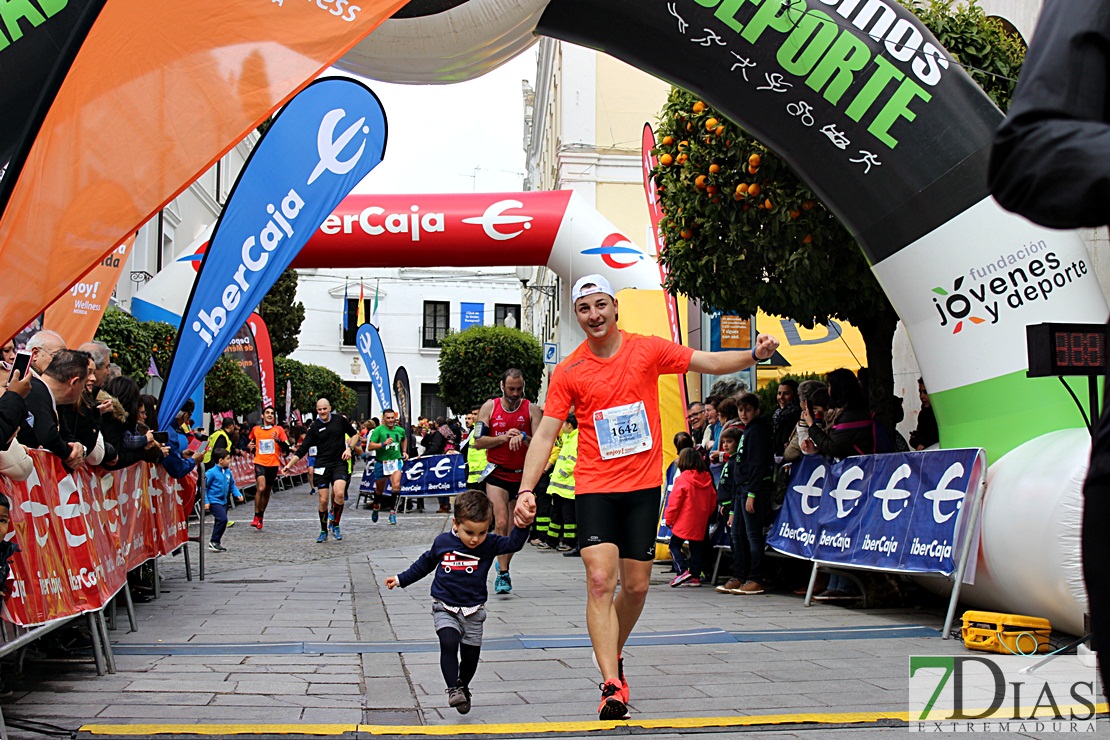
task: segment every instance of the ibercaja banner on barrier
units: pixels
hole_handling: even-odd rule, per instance
[[[456,495],[467,490],[467,475],[466,456],[461,454],[450,454],[446,455],[436,455],[410,459],[404,462],[402,477],[401,495],[415,497]],[[363,493],[370,493],[374,491],[375,477],[369,472],[365,472],[362,478],[359,490]]]
[[[149,559],[172,552],[187,541],[187,519],[196,494],[196,477],[192,474],[183,480],[173,480],[162,467],[143,463],[117,471],[90,470],[66,471],[56,455],[33,449],[34,471],[26,482],[15,483],[0,475],[0,490],[11,500],[11,523],[7,539],[14,540],[22,550],[11,558],[12,569],[3,603],[3,618],[13,623],[26,626],[42,624],[100,609],[126,584],[127,572]]]
[[[965,501],[972,501],[986,471],[985,458],[982,449],[959,449],[850,457],[838,463],[814,454],[795,462],[783,506],[768,537],[768,544],[778,551],[809,560],[884,571],[951,574],[956,571],[960,543],[964,541]],[[974,563],[970,560],[966,574],[974,574]]]

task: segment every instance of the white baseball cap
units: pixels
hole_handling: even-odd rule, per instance
[[[597,293],[604,293],[615,298],[615,294],[608,280],[599,274],[591,274],[579,278],[575,283],[572,290],[572,304],[576,303],[578,299]]]

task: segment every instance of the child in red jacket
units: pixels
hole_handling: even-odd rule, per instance
[[[670,494],[663,519],[671,529],[670,552],[678,574],[671,582],[671,586],[701,586],[700,578],[705,549],[708,521],[716,506],[716,492],[705,459],[694,449],[687,448],[681,451],[677,460],[677,466],[680,472]],[[690,552],[689,562],[682,552],[683,543],[688,543]]]

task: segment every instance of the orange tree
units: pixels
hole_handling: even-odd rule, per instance
[[[889,398],[893,388],[891,348],[897,317],[853,237],[791,168],[777,154],[690,93],[674,87],[659,118],[654,152],[660,161],[653,174],[664,215],[662,229],[666,246],[661,258],[669,270],[667,290],[699,299],[705,307],[752,315],[759,308],[770,314],[790,317],[808,328],[835,318],[858,327],[866,343],[873,397]],[[1023,44],[974,4],[952,8],[950,2],[934,0],[909,6],[1001,108],[1007,107],[1024,52]]]

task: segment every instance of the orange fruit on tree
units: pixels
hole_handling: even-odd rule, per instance
[[[789,214],[792,219],[796,219],[800,217],[802,211],[794,209],[796,210],[791,210],[790,209]]]
[[[719,124],[718,119],[714,118],[710,118],[705,122],[705,127],[707,131],[712,131],[716,129]]]
[[[742,197],[746,197],[749,191],[749,184],[742,182],[737,185],[735,191],[736,195]]]
[[[761,186],[757,183],[752,183],[748,188],[748,193],[753,197],[758,197],[761,191]]]
[[[735,201],[740,201],[746,198],[746,193],[737,192],[733,196]]]
[[[815,203],[812,201],[805,201],[802,205],[802,209],[807,211],[811,210],[815,207]]]
[[[761,166],[761,157],[758,153],[750,155],[748,162],[750,166],[757,167]]]
[[[688,228],[685,228],[680,231],[680,236],[684,239],[690,239],[693,234],[692,230]]]
[[[671,166],[674,162],[674,158],[670,153],[666,153],[659,157],[659,163],[664,166]]]
[[[719,191],[719,187],[715,185],[708,185],[706,189],[707,190],[707,194],[712,195],[716,195]]]
[[[688,132],[693,131],[693,124],[691,123],[687,123],[686,125],[686,129]]]
[[[813,239],[812,235],[808,234],[802,239],[803,244],[804,244],[808,245],[813,243]]]
[[[759,169],[759,167],[754,167],[750,165],[749,165],[747,169],[748,173],[753,175],[758,173]]]
[[[676,160],[679,165],[685,164],[688,159],[688,155],[685,153],[680,153]]]
[[[705,189],[707,184],[707,175],[698,175],[695,180],[695,187],[699,189]]]
[[[699,100],[693,104],[692,109],[694,113],[700,113],[704,111],[707,107],[706,103]]]
[[[724,133],[725,129],[724,125],[720,125],[716,127],[715,131],[715,135],[719,137],[720,136]]]
[[[773,209],[773,205],[770,199],[766,199],[763,204],[763,207],[767,210],[771,210]]]
[[[709,171],[712,174],[716,174],[720,172],[721,168],[719,164],[710,164]]]
[[[688,147],[689,146],[689,142],[687,140],[683,140],[679,142],[678,147],[680,151]]]
[[[662,141],[662,145],[666,146],[670,146],[674,144],[674,138],[670,135],[664,137]]]

